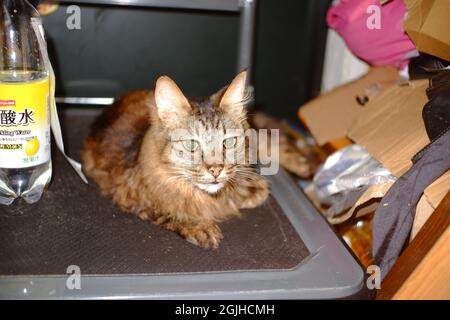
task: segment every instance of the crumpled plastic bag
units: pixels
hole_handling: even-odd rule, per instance
[[[323,165],[314,176],[313,183],[316,195],[320,202],[330,206],[325,214],[329,217],[334,216],[353,206],[357,201],[371,185],[388,184],[392,184],[396,179],[389,170],[383,167],[381,163],[375,159],[360,145],[353,144],[338,151],[329,156]]]

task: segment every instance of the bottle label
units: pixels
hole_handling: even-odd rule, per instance
[[[32,82],[10,83],[0,82],[0,168],[22,168],[34,166],[42,164],[50,160],[51,155],[50,148],[50,121],[49,98],[49,78]]]

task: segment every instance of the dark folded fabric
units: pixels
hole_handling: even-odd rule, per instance
[[[445,70],[438,73],[429,79],[429,87],[426,92],[428,97],[430,100],[436,97],[441,94],[450,92],[450,70]]]
[[[444,132],[450,127],[450,87],[449,90],[438,95],[428,102],[425,106],[422,113],[423,118],[428,137],[432,141],[436,139]]]
[[[447,130],[450,126],[450,70],[446,70],[439,73],[430,79],[430,84],[427,90],[427,95],[430,100],[424,107],[422,114],[427,133],[431,141],[435,140]],[[415,161],[416,156],[412,161]]]
[[[450,130],[448,130],[426,147],[411,168],[402,176],[398,179],[386,194],[382,200],[375,214],[373,229],[373,255],[375,259],[375,263],[380,267],[382,279],[384,278],[396,261],[401,251],[410,232],[413,222],[417,204],[426,187],[447,171],[450,167]]]
[[[449,62],[444,60],[424,53],[419,53],[421,54],[417,57],[412,58],[410,62],[408,67],[409,77],[410,80],[425,79],[430,78],[441,72],[447,68],[450,64]]]

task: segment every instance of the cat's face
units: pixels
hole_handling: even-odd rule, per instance
[[[245,131],[247,124],[244,106],[246,98],[245,87],[246,74],[243,72],[237,76],[229,86],[207,99],[188,101],[173,81],[166,77],[159,78],[155,91],[155,99],[157,104],[159,117],[166,129],[168,142],[163,151],[164,156],[171,165],[173,173],[173,179],[182,179],[190,183],[195,187],[210,194],[215,194],[228,184],[232,186],[237,183],[238,177],[243,175],[249,170],[245,163]]]
[[[236,172],[239,168],[245,154],[245,140],[244,129],[241,123],[230,118],[225,114],[217,112],[215,113],[200,113],[194,116],[185,119],[183,127],[173,131],[170,138],[170,143],[167,152],[170,152],[169,158],[180,177],[190,182],[196,187],[211,194],[216,193],[224,187],[226,183],[232,182]]]

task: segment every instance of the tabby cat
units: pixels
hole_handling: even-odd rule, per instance
[[[239,208],[252,208],[260,205],[266,200],[269,190],[266,180],[259,175],[246,156],[244,161],[238,161],[240,155],[249,151],[248,141],[239,134],[248,128],[245,106],[247,98],[246,71],[239,73],[229,85],[206,99],[187,99],[173,80],[164,75],[157,80],[155,90],[132,92],[118,101],[98,118],[86,140],[82,156],[85,173],[98,184],[103,194],[111,199],[121,209],[177,233],[193,244],[206,248],[217,248],[223,236],[217,223],[239,214]],[[237,161],[225,161],[230,157]]]

